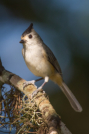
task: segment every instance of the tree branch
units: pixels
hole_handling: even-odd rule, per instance
[[[71,134],[64,124],[64,123],[61,122],[61,119],[54,109],[52,105],[51,105],[49,101],[43,92],[38,92],[38,93],[34,98],[34,100],[36,104],[40,111],[41,111],[43,120],[44,120],[48,127],[48,133],[51,134]],[[6,70],[5,69],[2,65],[1,59],[0,61],[0,81],[1,85],[6,83],[7,84],[14,86],[14,87],[25,94],[28,98],[32,96],[31,95],[33,92],[34,90],[35,92],[36,88],[34,85],[30,85],[26,86],[24,90],[23,89],[23,83],[26,82],[25,80],[14,74]],[[42,132],[38,132],[39,134]]]

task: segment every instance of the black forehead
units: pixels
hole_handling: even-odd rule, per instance
[[[25,35],[30,33],[33,27],[33,23],[31,23],[29,27],[23,32],[22,36],[26,36]]]

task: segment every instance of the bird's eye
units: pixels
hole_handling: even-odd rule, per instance
[[[27,37],[32,38],[32,35],[31,34]]]

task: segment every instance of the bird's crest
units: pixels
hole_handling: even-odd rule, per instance
[[[22,36],[26,36],[25,35],[30,33],[33,27],[33,23],[31,23],[29,27],[23,32]]]

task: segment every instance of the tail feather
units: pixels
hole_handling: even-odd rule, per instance
[[[73,94],[64,82],[62,82],[62,86],[60,86],[61,89],[69,101],[73,109],[77,112],[81,112],[82,110],[82,108],[77,100]]]

